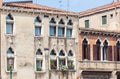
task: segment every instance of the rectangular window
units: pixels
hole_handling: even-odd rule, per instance
[[[66,33],[66,37],[72,37],[72,29],[67,29]]]
[[[36,60],[36,71],[42,71],[42,65],[43,61],[41,60]]]
[[[11,23],[7,23],[6,26],[6,34],[13,34],[13,24]]]
[[[89,28],[89,20],[85,20],[85,28]]]
[[[50,26],[50,34],[49,32],[50,36],[56,36],[56,27]]]
[[[35,36],[40,36],[41,34],[41,27],[36,27],[35,25]]]
[[[58,37],[64,37],[64,28],[62,27],[58,27]]]
[[[102,22],[103,26],[105,24],[107,24],[107,16],[105,15],[106,16],[102,16]]]
[[[11,67],[13,71],[14,69],[14,58],[7,58],[7,71],[10,71]]]
[[[57,60],[50,60],[50,63],[51,69],[57,69]]]

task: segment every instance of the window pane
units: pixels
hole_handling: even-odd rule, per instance
[[[59,59],[59,66],[65,65],[65,59]]]
[[[6,26],[6,34],[12,34],[13,32],[13,24],[11,23],[7,23]]]
[[[89,28],[89,20],[85,20],[85,28]]]
[[[41,71],[42,69],[42,60],[36,60],[36,71]]]
[[[70,69],[74,69],[73,61],[68,61],[68,68]]]
[[[50,26],[50,36],[55,36],[56,34],[56,27]]]
[[[51,69],[57,69],[57,60],[50,60],[50,63]]]
[[[58,36],[63,37],[64,35],[64,28],[59,27],[58,30]]]
[[[35,36],[37,36],[41,35],[41,27],[35,27]]]
[[[72,29],[67,29],[66,34],[67,37],[71,37],[72,35]]]
[[[102,16],[102,24],[107,24],[107,16]]]
[[[7,68],[8,72],[10,69],[11,67],[13,71],[14,69],[14,58],[7,58]]]

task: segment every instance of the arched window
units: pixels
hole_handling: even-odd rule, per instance
[[[66,67],[66,61],[65,54],[63,50],[62,49],[59,53],[59,67],[60,69],[64,67]]]
[[[73,56],[72,50],[71,49],[68,53],[68,56]]]
[[[73,24],[72,20],[69,20],[67,24],[68,25],[73,25]]]
[[[10,71],[11,68],[14,72],[15,68],[15,57],[13,49],[11,47],[7,49],[9,50],[6,51],[7,55],[7,71]]]
[[[120,41],[117,41],[116,46],[114,48],[114,60],[116,61],[120,61]]]
[[[52,23],[56,24],[56,22],[54,18],[51,18],[50,22],[48,23]]]
[[[7,54],[14,54],[14,52],[12,48],[11,47],[7,50]]]
[[[39,16],[37,16],[34,21],[36,23],[41,23],[42,21]]]
[[[72,70],[71,69],[73,70],[75,65],[74,63],[75,61],[74,56],[72,50],[69,50],[68,54],[68,58],[67,63],[68,69]]]
[[[60,19],[59,24],[63,24],[64,25],[65,24],[63,20],[64,19]]]
[[[61,50],[59,54],[59,56],[65,56],[65,54],[63,50]]]
[[[42,49],[37,49],[36,54],[36,71],[40,72],[38,71],[44,71],[45,70],[44,66],[45,60],[45,58],[42,51],[40,50]]]
[[[55,50],[52,50],[50,53],[50,69],[57,69],[57,59],[56,55]]]
[[[88,59],[89,61],[90,57],[90,45],[88,45],[88,42],[86,38],[85,37],[82,43],[82,56],[83,60],[86,59]]]
[[[38,49],[36,53],[36,55],[43,55],[42,51],[39,49]]]
[[[56,22],[54,18],[50,18],[52,19],[48,22],[50,23],[49,32],[50,36],[56,36],[56,24],[55,26]],[[51,25],[51,23],[52,23],[52,24]],[[53,24],[55,25],[52,25]]]
[[[34,21],[35,23],[35,36],[40,36],[41,34],[41,32],[42,26],[37,23],[41,23],[42,21],[39,16],[37,16]]]
[[[10,14],[9,13],[6,17],[6,34],[13,34],[13,27],[14,21],[12,20],[14,20],[12,15]]]
[[[107,51],[108,43],[106,39],[103,43],[104,47],[103,45],[103,60],[107,60]]]
[[[50,54],[50,55],[54,55],[55,57],[56,54],[54,50],[52,50]]]
[[[93,45],[93,59],[96,60],[100,60],[101,58],[101,45],[100,47],[101,43],[99,39],[96,41],[96,45]]]
[[[6,20],[13,20],[13,16],[9,13],[6,17]]]

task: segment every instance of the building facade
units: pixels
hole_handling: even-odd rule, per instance
[[[4,3],[0,10],[0,15],[1,23],[0,21],[1,29],[1,79],[9,79],[10,77],[10,69],[12,69],[12,79],[75,79],[77,74],[76,72],[77,68],[77,62],[76,64],[77,59],[76,59],[78,51],[78,14],[71,12],[66,11],[48,7],[36,4],[34,4],[30,1],[23,1],[19,2],[12,2]]]
[[[119,43],[120,35],[119,37],[120,32],[119,28],[120,24],[120,17],[119,19],[120,13],[120,3],[118,0],[117,2],[113,2],[113,3],[102,6],[85,11],[81,12],[80,11],[79,28],[79,60],[80,60],[79,64],[80,74],[81,79],[120,79],[120,65],[119,60],[120,54],[119,49]]]

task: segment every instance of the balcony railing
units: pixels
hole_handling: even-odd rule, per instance
[[[120,62],[114,61],[80,61],[79,66],[80,69],[85,70],[91,70],[98,71],[96,70],[101,71],[105,71],[103,70],[108,71],[116,70],[120,71]]]

